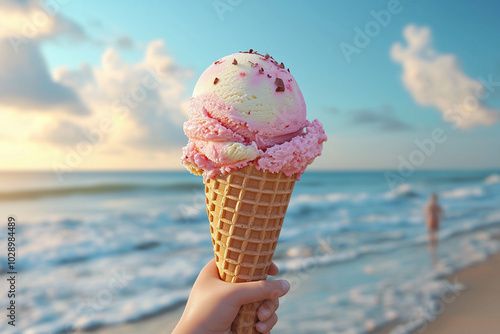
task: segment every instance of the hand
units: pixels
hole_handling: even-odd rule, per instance
[[[290,288],[289,282],[285,280],[269,281],[258,281],[242,283],[231,283],[225,282],[220,279],[215,260],[211,260],[201,271],[193,287],[185,309],[181,319],[172,334],[231,334],[231,324],[235,319],[241,306],[250,303],[258,301],[264,301],[257,311],[259,321],[256,325],[257,330],[262,333],[269,333],[277,321],[276,311],[279,305],[278,298],[286,294]],[[279,271],[274,262],[267,273],[272,276],[276,275]]]

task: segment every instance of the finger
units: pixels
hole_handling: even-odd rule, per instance
[[[267,300],[272,300],[280,297],[286,294],[290,288],[289,282],[285,280],[278,280],[274,281],[262,280],[263,281],[245,282],[246,283],[231,284],[230,287],[233,291],[233,301],[236,303],[246,304],[258,301]]]
[[[268,319],[272,316],[272,314],[276,312],[277,309],[279,304],[276,303],[272,300],[265,300],[259,307],[257,313],[258,318],[260,321],[264,321]]]
[[[273,276],[274,276],[279,273],[279,269],[275,263],[273,261],[268,271],[268,275]]]
[[[276,324],[278,320],[276,313],[273,313],[271,317],[265,321],[261,321],[256,324],[256,328],[258,332],[263,333],[268,333]]]
[[[219,279],[219,274],[217,266],[215,262],[215,259],[213,259],[207,263],[201,271],[198,277],[198,279],[216,278]]]

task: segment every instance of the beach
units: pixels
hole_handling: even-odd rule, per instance
[[[498,279],[500,276],[500,253],[497,253],[484,262],[472,266],[447,277],[448,281],[456,281],[465,285],[466,289],[459,292],[456,296],[452,296],[445,302],[439,315],[434,319],[430,318],[423,322],[412,334],[468,334],[472,333],[491,334],[495,334],[499,332],[500,326],[500,283]],[[399,333],[398,328],[399,324],[396,322],[373,331],[369,334],[384,334]]]
[[[230,327],[234,317],[223,306],[238,312],[240,300],[269,298],[246,286],[227,282],[266,278],[267,282],[250,282],[258,289],[274,280],[288,280],[290,289],[280,299],[272,334],[395,334],[500,333],[500,65],[497,46],[490,39],[500,28],[500,1],[260,1],[156,1],[137,3],[124,1],[0,0],[3,18],[0,22],[0,163],[0,242],[0,309],[4,310],[0,334],[101,334],[172,333],[188,304],[193,318],[211,318],[218,327]],[[220,275],[205,285],[202,278],[191,293],[202,269],[215,258]],[[263,311],[273,323],[276,314]],[[273,264],[272,277],[263,272]]]
[[[465,290],[461,291],[453,300],[449,299],[449,303],[445,303],[442,312],[436,319],[425,323],[412,333],[417,334],[468,334],[472,333],[491,334],[496,334],[500,328],[500,310],[499,306],[500,296],[500,284],[498,280],[500,276],[500,253],[491,256],[487,261],[472,266],[446,278],[451,281],[457,281],[466,286]],[[182,313],[183,304],[173,311],[163,313],[147,319],[114,327],[99,329],[91,332],[97,334],[129,334],[141,332],[146,333],[171,333]],[[397,333],[398,324],[394,323],[369,333],[372,334],[384,334]]]
[[[500,233],[500,171],[430,171],[416,173],[404,183],[390,189],[381,172],[360,172],[308,172],[296,183],[274,259],[281,272],[276,278],[290,280],[292,289],[283,299],[278,313],[280,320],[272,333],[368,333],[394,323],[397,333],[410,333],[426,324],[431,331],[431,320],[437,317],[437,324],[467,294],[467,281],[454,281],[454,276],[480,265],[500,251],[500,241],[492,237]],[[139,332],[150,333],[171,331],[177,322],[199,271],[213,256],[201,178],[182,172],[93,172],[68,174],[62,184],[49,173],[31,174],[11,173],[0,189],[0,211],[11,212],[19,222],[20,255],[18,266],[22,283],[19,287],[21,317],[17,329],[35,334],[74,332],[114,333]],[[431,192],[437,192],[446,215],[439,233],[439,245],[433,262],[422,212]],[[456,302],[445,304],[443,313],[439,307],[443,296],[456,296]],[[6,333],[18,333],[8,328]]]
[[[425,323],[412,333],[417,334],[468,334],[472,333],[491,334],[497,334],[500,328],[500,284],[498,280],[500,276],[500,253],[491,256],[487,261],[472,266],[446,278],[451,281],[456,281],[465,285],[466,289],[462,291],[454,298],[449,298],[448,303],[444,303],[442,313],[438,315],[436,319]],[[116,334],[121,333],[125,334],[140,333],[171,333],[182,313],[183,304],[173,311],[157,315],[148,319],[113,327],[99,329],[91,332],[97,334]],[[384,334],[397,333],[398,324],[394,323],[369,333],[372,334]]]
[[[456,277],[458,281],[466,285],[467,289],[462,292],[456,300],[446,305],[442,314],[439,315],[436,320],[432,321],[425,327],[414,333],[441,334],[468,334],[472,333],[491,334],[499,333],[500,329],[500,254],[496,254],[487,261],[464,270],[448,278],[453,279]]]

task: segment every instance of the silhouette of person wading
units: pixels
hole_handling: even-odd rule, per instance
[[[430,197],[428,202],[425,208],[425,215],[427,223],[428,230],[429,236],[429,246],[432,258],[433,264],[434,265],[436,264],[438,259],[437,257],[438,235],[439,230],[440,222],[444,216],[443,210],[438,203],[438,197],[434,192]]]

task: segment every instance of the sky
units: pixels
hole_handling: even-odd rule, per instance
[[[121,1],[72,0],[24,1],[0,0],[0,170],[53,170],[60,173],[78,170],[153,169],[181,169],[181,148],[187,141],[181,126],[188,116],[188,102],[197,79],[211,63],[229,54],[250,49],[269,54],[288,67],[298,83],[306,101],[309,120],[320,119],[329,138],[322,153],[311,169],[346,170],[481,169],[500,168],[500,49],[495,39],[500,31],[500,3],[493,1],[470,2],[466,1],[397,0],[383,1],[261,1],[238,0],[125,2]]]

